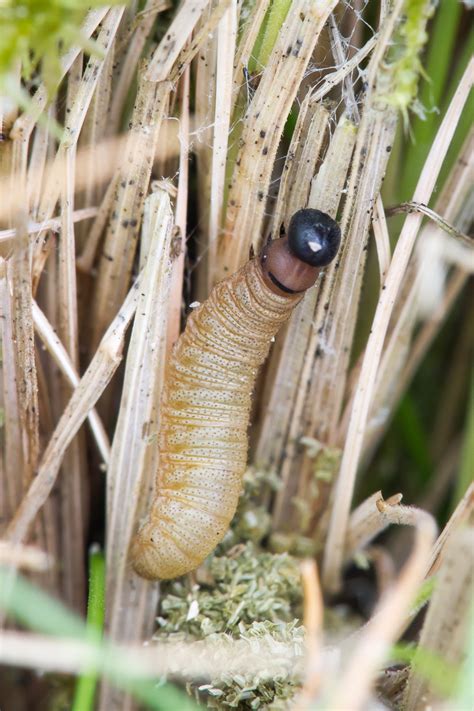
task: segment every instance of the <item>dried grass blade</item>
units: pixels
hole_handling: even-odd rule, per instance
[[[61,217],[55,217],[42,223],[30,221],[27,227],[28,234],[34,234],[46,230],[58,232],[60,231],[61,221]],[[74,223],[90,219],[96,216],[99,208],[93,207],[89,207],[76,210],[73,211],[71,216]],[[11,228],[0,231],[0,243],[4,241],[8,241],[15,238],[16,234],[16,228]]]
[[[32,308],[33,319],[36,333],[42,341],[57,365],[74,390],[79,385],[80,379],[75,366],[72,362],[70,357],[57,335],[54,329],[46,317],[35,301],[33,301]],[[87,417],[99,451],[105,464],[109,463],[110,453],[110,446],[107,434],[100,418],[96,410],[92,408]]]
[[[144,228],[150,231],[144,242],[150,246],[142,273],[137,311],[128,350],[122,401],[114,437],[108,474],[107,503],[107,627],[110,637],[115,641],[133,641],[142,640],[151,635],[158,596],[158,586],[136,576],[128,564],[128,550],[130,539],[137,522],[145,513],[149,503],[149,492],[153,485],[155,470],[147,466],[147,449],[156,448],[159,421],[157,408],[163,382],[167,343],[167,324],[173,267],[170,255],[173,231],[173,217],[168,193],[160,189],[147,199]],[[105,710],[119,705],[117,694],[108,684],[103,684],[100,708]],[[120,503],[127,500],[126,512]]]
[[[391,523],[404,523],[399,513],[401,509],[403,511],[407,508],[398,506],[402,498],[401,494],[394,495],[385,501],[380,491],[378,491],[364,501],[352,512],[349,523],[346,541],[346,559],[350,559],[355,553],[364,548],[380,533]]]
[[[47,500],[53,487],[66,450],[90,411],[95,405],[108,384],[121,361],[125,334],[135,311],[138,299],[139,280],[137,280],[128,295],[119,312],[107,330],[94,357],[75,390],[58,424],[42,457],[37,473],[7,530],[6,539],[16,544],[22,542],[39,511]]]
[[[17,380],[16,357],[16,346],[14,342],[12,308],[12,297],[6,275],[7,266],[4,260],[0,258],[0,335],[2,354],[1,372],[2,376],[1,400],[4,413],[4,445],[2,453],[1,481],[2,501],[2,510],[6,521],[10,519],[21,500],[23,485],[21,473],[23,469],[23,460],[22,437]]]
[[[17,569],[25,569],[34,572],[42,573],[52,567],[53,563],[52,557],[38,548],[33,546],[25,546],[13,545],[8,542],[0,541],[0,565],[11,567]]]
[[[94,148],[106,137],[111,120],[111,112],[110,105],[112,89],[112,80],[116,41],[116,37],[107,55],[84,121],[84,125],[81,132],[79,145],[85,145]],[[90,150],[88,154],[90,159],[86,169],[87,183],[84,187],[82,199],[84,205],[100,205],[104,192],[104,186],[97,178],[98,167],[95,160],[94,151]],[[78,251],[82,246],[89,231],[82,229],[79,234]]]
[[[107,135],[113,135],[118,131],[126,100],[129,91],[147,40],[158,15],[169,6],[168,0],[159,1],[155,0],[148,0],[141,12],[141,17],[137,16],[135,28],[127,46],[127,50],[122,62],[119,76],[114,86],[107,128]]]
[[[17,226],[17,238],[14,243],[12,256],[6,264],[7,288],[12,295],[11,309],[12,327],[12,334],[16,375],[19,420],[22,433],[23,467],[19,475],[22,481],[22,486],[27,487],[32,479],[39,453],[39,422],[38,399],[34,343],[34,330],[31,309],[32,298],[29,241],[28,236],[23,224]]]
[[[302,689],[296,700],[294,711],[305,711],[315,699],[320,687],[322,671],[322,657],[321,652],[324,606],[317,566],[315,560],[304,560],[301,564],[301,570],[304,599],[304,624],[306,632],[306,647],[307,645],[305,675]]]
[[[172,68],[181,52],[190,38],[196,25],[203,16],[204,11],[210,3],[210,0],[184,0],[166,34],[155,51],[151,59],[145,74],[145,79],[150,82],[157,82],[167,80]]]
[[[217,41],[217,36],[215,32],[202,47],[196,59],[195,120],[195,139],[193,148],[196,158],[199,189],[197,193],[197,202],[199,213],[202,217],[202,227],[199,231],[198,248],[198,254],[199,268],[196,272],[196,289],[195,294],[198,300],[203,300],[208,297],[210,279],[209,272],[210,266],[209,252],[210,248],[208,231],[210,196],[212,172],[211,168],[212,160],[213,125],[215,113],[215,108]]]
[[[474,482],[468,488],[461,500],[459,502],[443,530],[437,540],[433,548],[428,567],[427,577],[435,574],[442,563],[445,549],[450,540],[463,525],[467,523],[472,523],[474,508]]]
[[[359,711],[364,708],[377,672],[380,666],[388,656],[391,646],[402,629],[417,589],[423,579],[425,569],[436,534],[436,524],[431,515],[419,509],[397,506],[387,509],[394,522],[415,527],[415,538],[413,550],[408,561],[402,570],[394,587],[388,590],[379,603],[371,619],[362,630],[345,669],[338,679],[336,688],[327,707],[335,709],[349,709]]]
[[[85,602],[84,595],[86,587],[84,570],[85,550],[86,512],[87,508],[85,488],[87,455],[83,433],[77,433],[64,455],[63,470],[68,476],[60,478],[59,485],[60,516],[62,521],[67,521],[68,525],[60,540],[62,565],[61,570],[61,577],[64,599],[77,610],[82,610]],[[79,365],[79,345],[74,225],[72,215],[74,204],[74,185],[75,145],[66,150],[65,173],[61,191],[61,237],[58,243],[57,257],[58,261],[57,281],[58,295],[58,334],[77,369]],[[59,388],[61,395],[61,405],[65,408],[71,394],[69,385],[62,380]]]
[[[179,175],[175,211],[175,240],[174,247],[178,255],[173,263],[169,304],[168,329],[168,348],[170,349],[179,336],[181,323],[183,284],[186,247],[187,216],[189,183],[189,164],[190,98],[190,68],[187,67],[181,79],[179,96],[180,100],[179,142],[180,150],[178,171]]]
[[[229,136],[232,103],[232,68],[235,49],[237,30],[237,5],[236,0],[232,0],[218,26],[217,49],[214,126],[211,172],[211,179],[209,225],[208,235],[209,249],[208,261],[209,269],[208,290],[212,288],[216,257],[218,236],[221,222],[223,205],[226,167],[226,160]]]
[[[330,115],[328,110],[313,99],[309,91],[300,108],[297,122],[283,170],[277,202],[272,222],[272,234],[275,239],[278,234],[282,223],[287,227],[293,213],[309,204],[308,198],[317,163],[320,159],[323,145],[328,133]]]

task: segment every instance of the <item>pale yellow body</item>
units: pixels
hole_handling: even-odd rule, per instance
[[[258,370],[268,354],[272,339],[300,300],[302,295],[279,296],[265,285],[258,260],[251,260],[239,272],[215,286],[207,301],[190,315],[184,332],[177,342],[169,366],[163,399],[160,435],[160,459],[156,482],[155,496],[148,519],[133,541],[131,553],[134,568],[141,576],[152,579],[166,579],[179,576],[196,568],[214,549],[226,532],[235,513],[247,462],[248,439],[247,434],[252,393]]]

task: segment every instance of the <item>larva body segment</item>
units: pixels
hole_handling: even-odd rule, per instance
[[[170,360],[163,396],[160,435],[160,459],[155,488],[155,496],[148,519],[133,540],[131,551],[132,562],[137,574],[150,579],[166,579],[179,576],[194,569],[211,553],[227,531],[236,509],[247,461],[247,433],[252,393],[258,370],[266,358],[273,338],[301,299],[304,291],[314,284],[320,269],[333,259],[339,246],[340,229],[333,219],[317,210],[306,209],[296,212],[289,225],[288,236],[268,244],[259,258],[248,262],[240,271],[217,285],[206,302],[191,314]]]
[[[138,533],[132,545],[132,561],[137,574],[150,579],[165,579],[179,576],[197,567],[217,545],[227,530],[236,509],[247,461],[247,432],[253,387],[258,370],[266,358],[273,338],[301,298],[302,294],[280,295],[271,290],[265,282],[260,261],[252,260],[233,276],[217,285],[206,302],[190,315],[185,331],[179,339],[170,360],[163,400],[160,439],[160,464],[156,482],[156,494],[148,520]]]

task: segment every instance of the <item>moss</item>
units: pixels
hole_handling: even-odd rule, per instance
[[[304,630],[299,621],[302,609],[302,593],[298,560],[286,553],[275,554],[264,550],[257,544],[268,531],[269,519],[263,506],[252,506],[252,501],[266,490],[278,488],[278,482],[272,474],[251,470],[245,476],[245,490],[231,530],[217,550],[195,574],[195,582],[186,577],[163,585],[157,638],[196,640],[204,639],[222,642],[240,641],[239,653],[244,655],[247,643],[255,653],[256,640],[265,640],[265,645],[274,645],[276,655],[279,643],[290,642],[295,646],[296,654],[304,654]],[[187,686],[188,692],[203,700],[208,708],[273,709],[285,708],[285,701],[293,697],[298,684],[298,673],[282,662],[281,671],[270,676],[263,671],[242,675],[223,675],[202,683],[191,681]]]

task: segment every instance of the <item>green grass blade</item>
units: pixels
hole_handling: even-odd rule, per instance
[[[459,682],[459,691],[452,708],[455,709],[470,709],[474,708],[474,685],[473,681],[474,677],[474,605],[472,605],[467,643],[467,657],[461,672]]]
[[[271,5],[262,24],[262,28],[257,37],[249,64],[249,69],[250,73],[262,71],[268,62],[282,25],[286,17],[291,4],[291,0],[273,0]]]
[[[474,372],[472,373],[470,391],[468,404],[464,437],[461,458],[459,474],[452,504],[453,509],[464,495],[468,487],[473,480],[474,466]]]
[[[411,396],[406,395],[401,401],[395,417],[395,424],[402,444],[406,449],[415,465],[419,476],[419,483],[421,484],[429,479],[432,472],[432,464],[428,446],[428,440],[422,424],[416,404]]]
[[[102,642],[97,639],[97,628],[95,632],[95,639],[92,639],[90,630],[79,616],[69,610],[62,604],[7,568],[0,566],[0,608],[22,625],[37,632],[62,637],[69,637],[87,642],[91,650],[91,669],[86,673],[103,674],[118,687],[133,694],[136,698],[155,711],[170,711],[170,709],[182,711],[198,711],[197,705],[181,691],[171,685],[141,674],[126,653],[107,642]],[[100,579],[103,574],[100,570],[100,562],[97,560],[96,581],[93,618],[94,622],[101,625]]]
[[[449,664],[438,655],[426,649],[410,644],[401,643],[393,646],[390,655],[391,662],[398,663],[408,663],[415,669],[417,673],[427,679],[435,690],[442,695],[448,697],[452,695],[456,687],[456,683],[458,676],[458,670],[454,666]]]
[[[102,637],[105,613],[105,560],[103,555],[96,547],[92,547],[89,556],[89,588],[87,614],[87,635],[94,641],[99,641]],[[84,672],[79,678],[76,687],[72,710],[77,711],[93,711],[98,676],[97,671]]]

